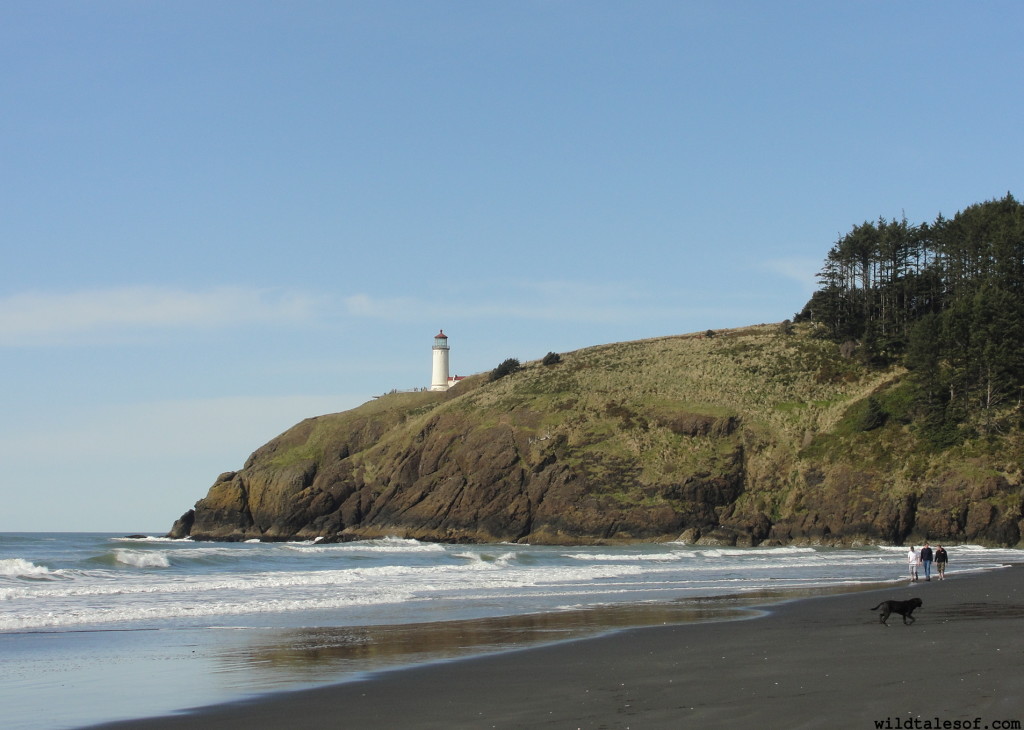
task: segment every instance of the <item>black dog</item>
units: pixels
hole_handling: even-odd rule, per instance
[[[880,617],[880,622],[887,625],[887,621],[891,613],[896,613],[902,615],[904,624],[911,624],[916,620],[912,615],[913,611],[923,605],[921,598],[913,598],[905,601],[893,600],[883,601],[871,609],[873,611],[881,608]]]

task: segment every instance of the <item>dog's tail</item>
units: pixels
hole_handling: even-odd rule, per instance
[[[885,602],[881,602],[877,605],[869,610],[873,611],[876,610],[882,606]]]

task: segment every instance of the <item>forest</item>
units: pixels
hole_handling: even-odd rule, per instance
[[[1022,425],[1024,389],[1024,206],[1009,193],[1005,197],[971,205],[948,219],[940,215],[931,223],[912,224],[905,219],[865,222],[855,226],[831,247],[819,276],[820,285],[796,320],[816,323],[824,335],[842,344],[844,351],[873,367],[905,366],[909,372],[908,405],[901,414],[929,442],[940,449],[974,436],[994,435]],[[887,416],[873,403],[875,424],[883,422]]]

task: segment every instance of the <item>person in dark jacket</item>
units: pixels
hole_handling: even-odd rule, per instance
[[[946,566],[948,561],[948,555],[946,550],[940,544],[936,549],[934,555],[934,561],[938,576],[940,580],[944,580]]]
[[[930,581],[930,577],[933,559],[933,552],[928,543],[925,543],[920,552],[920,557],[926,581]]]

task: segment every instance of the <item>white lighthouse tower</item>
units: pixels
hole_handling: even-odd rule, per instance
[[[434,338],[434,343],[432,349],[432,375],[430,391],[446,391],[449,387],[449,354],[450,350],[446,336],[442,329]]]

